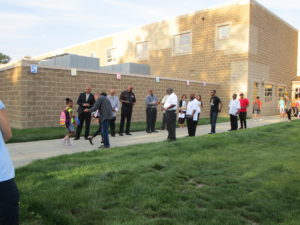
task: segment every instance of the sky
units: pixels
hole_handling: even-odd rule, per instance
[[[13,60],[17,60],[25,56],[35,56],[43,53],[75,44],[107,35],[123,30],[139,26],[199,10],[223,4],[232,1],[228,0],[152,0],[52,0],[0,0],[0,52],[9,55]],[[299,0],[257,0],[262,4],[279,16],[298,29],[300,28],[300,7]]]

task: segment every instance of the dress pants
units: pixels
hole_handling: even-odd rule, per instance
[[[109,128],[109,124],[110,120],[109,119],[105,119],[107,120],[102,121],[101,125],[102,127],[102,132],[103,142],[105,147],[110,147],[109,138],[108,132]]]
[[[198,121],[194,121],[192,117],[187,117],[187,124],[188,134],[190,137],[195,136],[196,132],[197,125]]]
[[[114,115],[113,119],[110,120],[110,134],[113,136],[115,136],[115,124],[116,118]]]
[[[218,114],[218,112],[210,112],[210,117],[211,129],[211,133],[216,133],[216,125]]]
[[[146,111],[146,121],[147,125],[146,130],[147,132],[151,132],[155,131],[155,126],[157,114],[157,109],[155,108],[147,108]]]
[[[170,111],[166,111],[166,118],[168,134],[168,140],[174,141],[175,139],[176,141],[176,111],[174,110],[168,110]]]
[[[122,108],[121,113],[120,129],[119,132],[121,134],[123,134],[124,130],[125,118],[126,120],[126,131],[124,132],[129,133],[130,131],[130,126],[132,114],[132,108]]]
[[[166,119],[166,113],[164,112],[163,114],[162,125],[161,129],[164,130],[165,130],[167,126]]]
[[[11,180],[0,182],[0,225],[18,225],[19,223],[19,193],[14,179],[11,179]]]
[[[238,126],[238,116],[237,116],[230,114],[231,129],[232,130],[237,130]]]
[[[80,113],[78,116],[79,122],[80,120],[80,125],[77,126],[77,128],[75,138],[80,138],[81,132],[83,127],[84,121],[85,123],[85,135],[84,135],[86,139],[89,135],[91,119],[91,113],[87,112],[82,112],[84,113]]]
[[[247,121],[246,123],[247,116],[247,112],[240,112],[239,116],[240,120],[241,128],[247,128]]]

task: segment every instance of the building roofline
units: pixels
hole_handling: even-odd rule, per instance
[[[55,56],[55,53],[60,54],[66,49],[78,46],[83,45],[96,41],[107,38],[112,37],[115,35],[120,34],[124,32],[128,32],[132,30],[133,30],[154,24],[181,18],[184,17],[190,16],[201,12],[213,10],[231,6],[234,5],[243,5],[250,4],[251,0],[234,0],[229,2],[217,5],[203,9],[197,10],[190,13],[183,14],[175,17],[171,17],[167,18],[154,22],[153,22],[143,25],[136,26],[128,29],[123,30],[106,35],[75,44],[70,45],[66,47],[60,48],[41,54],[31,57],[34,59],[49,54],[54,54]]]
[[[295,27],[286,21],[275,13],[269,9],[261,3],[256,0],[250,0],[251,4],[257,5],[258,6],[262,8],[269,13],[278,19],[282,22],[287,25],[294,30],[298,32],[299,30]]]

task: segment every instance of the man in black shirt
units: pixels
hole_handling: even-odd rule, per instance
[[[120,96],[120,101],[122,104],[121,113],[121,117],[119,135],[122,136],[123,136],[124,129],[125,119],[127,120],[126,127],[126,131],[124,132],[128,135],[131,135],[130,130],[130,126],[132,114],[133,106],[135,105],[136,101],[135,94],[131,91],[133,91],[133,87],[132,86],[128,86],[127,90],[123,91]]]
[[[211,93],[210,106],[211,106],[210,110],[210,114],[211,132],[208,134],[215,134],[216,132],[216,125],[218,114],[222,109],[222,104],[220,99],[216,95],[216,90],[212,90]]]
[[[89,134],[91,119],[91,113],[89,112],[85,112],[85,109],[89,109],[92,108],[95,102],[95,100],[94,95],[90,92],[92,91],[91,87],[87,86],[85,92],[80,94],[77,101],[78,107],[78,118],[80,122],[80,123],[77,128],[75,138],[74,140],[76,140],[80,139],[80,135],[83,127],[83,123],[85,122],[85,138],[87,141]]]

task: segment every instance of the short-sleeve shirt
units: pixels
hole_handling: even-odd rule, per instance
[[[133,107],[133,103],[137,102],[136,101],[136,98],[134,93],[133,92],[129,92],[126,90],[127,91],[123,91],[120,96],[120,100],[127,101],[129,101],[129,103],[122,103],[122,107],[127,108],[131,108]]]
[[[242,99],[240,99],[240,103],[241,107],[240,112],[247,112],[247,108],[242,108],[248,106],[249,106],[249,100],[246,98]]]
[[[195,109],[195,112],[193,116],[193,121],[197,121],[198,119],[199,108],[199,104],[197,100],[195,99],[194,99],[187,104],[187,108],[186,115],[190,115],[190,117]]]
[[[214,96],[212,98],[211,96],[210,102],[211,110],[209,111],[214,112],[219,112],[219,105],[221,102],[222,101],[218,98],[220,97]]]
[[[253,109],[256,110],[261,110],[262,102],[258,99],[254,101],[253,104]]]
[[[178,103],[178,99],[176,94],[174,93],[172,93],[166,100],[164,104],[164,108],[167,108],[171,106],[171,105],[175,105],[174,107],[168,110],[169,111],[173,110],[173,111],[177,109]]]
[[[279,102],[279,106],[283,108],[284,106],[285,108],[285,101],[284,100],[280,100]]]
[[[6,147],[5,143],[3,139],[2,133],[0,131],[0,182],[6,181],[14,178],[15,177],[15,173],[13,164],[11,160],[10,155]],[[1,100],[0,103],[0,110],[5,108],[5,107]]]

